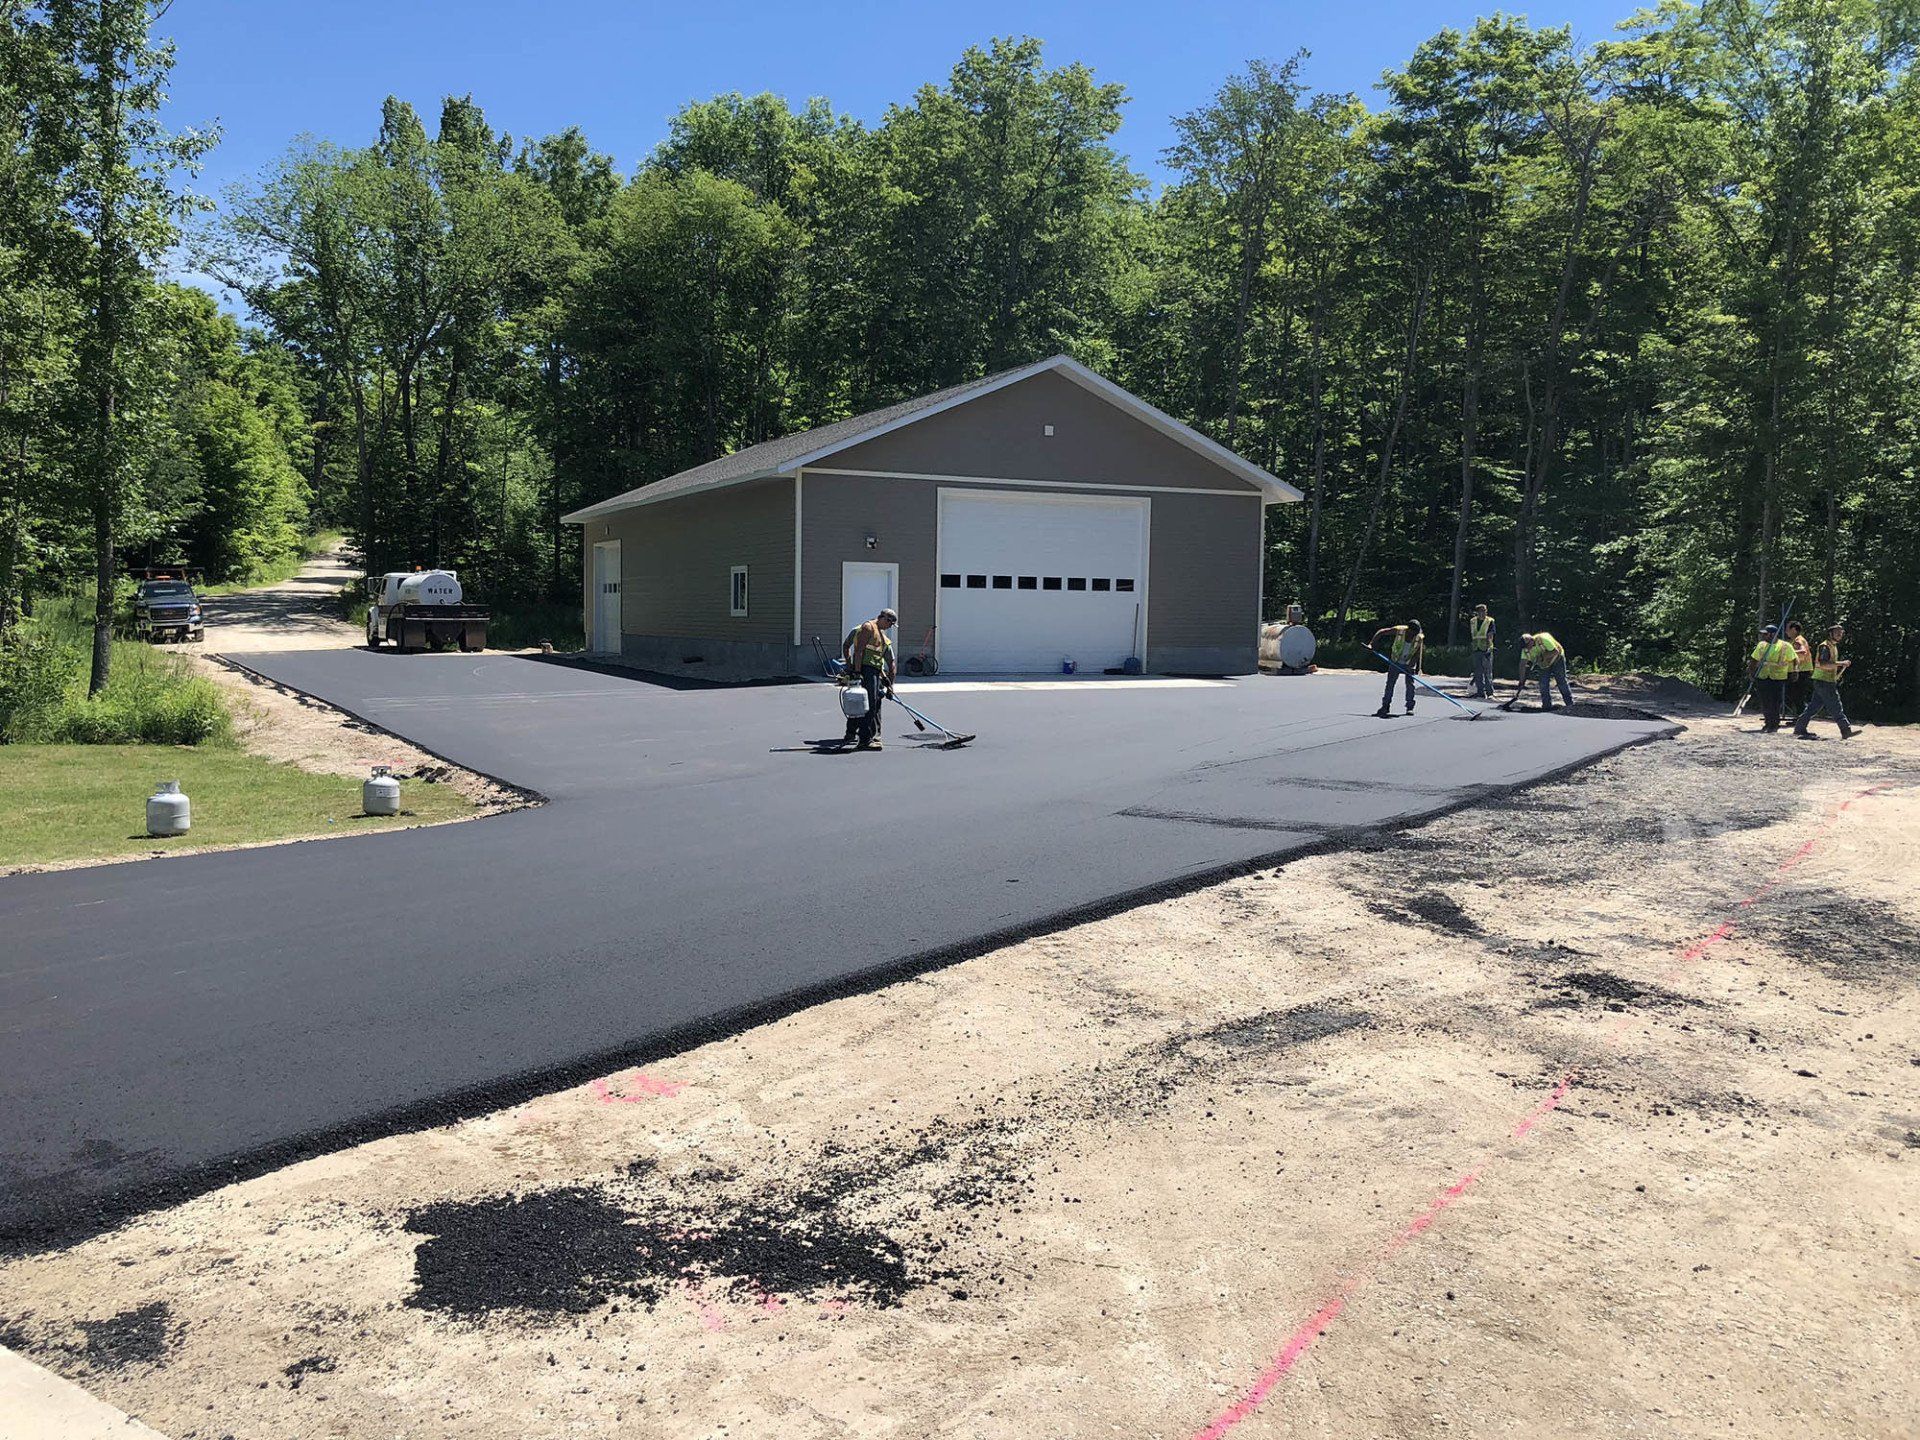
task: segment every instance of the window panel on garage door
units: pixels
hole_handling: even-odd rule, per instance
[[[938,658],[943,672],[1057,672],[1064,657],[1072,656],[1082,671],[1095,672],[1119,664],[1144,644],[1149,502],[1143,498],[942,490],[940,498]]]

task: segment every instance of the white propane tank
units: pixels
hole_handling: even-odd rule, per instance
[[[401,788],[398,779],[389,774],[389,767],[385,765],[376,765],[370,778],[362,784],[363,814],[370,816],[391,816],[399,813]]]
[[[178,781],[169,780],[160,783],[157,790],[146,802],[146,822],[148,835],[156,837],[170,837],[186,833],[191,827],[190,798],[182,792]]]
[[[464,594],[455,572],[435,569],[409,573],[400,582],[398,588],[398,603],[415,606],[450,606],[460,604]]]
[[[843,716],[848,719],[864,719],[868,713],[868,697],[864,687],[857,685],[841,687],[840,702]]]
[[[1312,662],[1317,649],[1317,639],[1304,624],[1290,624],[1280,632],[1277,642],[1277,657],[1282,666],[1294,670],[1303,670]]]

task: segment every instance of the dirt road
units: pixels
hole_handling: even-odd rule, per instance
[[[1002,951],[458,1126],[384,1140],[235,1186],[77,1247],[0,1268],[0,1336],[174,1437],[206,1436],[1040,1436],[1908,1436],[1920,1407],[1920,737],[1881,730],[1806,745],[1695,717],[1690,731],[1489,807]]]
[[[280,584],[212,598],[206,602],[207,626],[204,650],[212,655],[349,646],[364,642],[364,633],[340,617],[339,597],[343,587],[359,582],[360,573],[337,548],[311,558],[296,577]]]

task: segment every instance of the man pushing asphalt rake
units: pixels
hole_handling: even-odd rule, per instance
[[[1392,697],[1396,677],[1405,676],[1405,712],[1410,715],[1415,707],[1414,687],[1418,686],[1460,710],[1470,721],[1480,719],[1483,712],[1473,709],[1428,683],[1418,673],[1424,653],[1424,640],[1419,621],[1411,621],[1404,625],[1384,627],[1375,633],[1369,645],[1369,651],[1387,667],[1388,677],[1386,693],[1380,709],[1374,713],[1379,718],[1390,718]],[[1390,657],[1378,648],[1382,639],[1389,635],[1394,636],[1393,653]]]

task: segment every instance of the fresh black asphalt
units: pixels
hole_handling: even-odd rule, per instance
[[[895,706],[880,755],[819,755],[797,746],[841,730],[833,691],[818,684],[700,690],[518,656],[391,655],[344,649],[242,657],[246,663],[471,767],[542,793],[552,803],[469,824],[0,879],[0,1245],[12,1248],[88,1233],[148,1205],[359,1136],[447,1117],[604,1069],[795,1003],[1348,835],[1429,815],[1661,732],[1659,723],[1497,713],[1473,724],[1430,696],[1412,718],[1372,719],[1379,681],[1329,675],[1190,687],[1090,682],[1063,689],[924,689],[915,705],[979,741],[958,751],[922,747]]]

